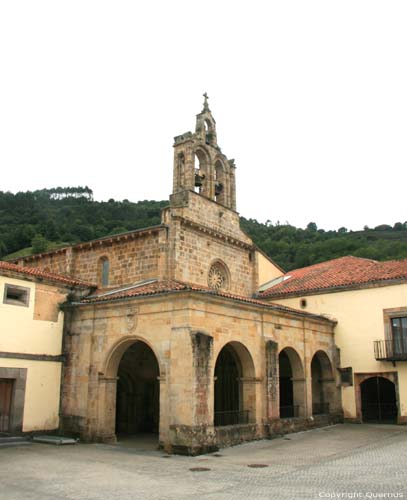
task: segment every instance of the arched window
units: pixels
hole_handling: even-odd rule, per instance
[[[98,280],[98,282],[99,286],[103,288],[108,286],[109,284],[109,262],[108,258],[105,256],[99,259]]]

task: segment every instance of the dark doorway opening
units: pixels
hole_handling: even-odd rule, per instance
[[[4,432],[6,433],[10,431],[11,413],[11,408],[13,389],[14,379],[0,379],[0,432]]]
[[[151,348],[143,342],[137,341],[126,350],[121,359],[118,370],[118,375],[116,405],[116,433],[119,439],[130,435],[153,434],[159,434],[159,368],[157,360]]]
[[[293,377],[291,365],[288,355],[283,350],[279,355],[279,376],[280,398],[280,418],[289,418],[295,416],[294,397],[293,384],[292,377]]]
[[[360,384],[361,393],[362,413],[362,422],[391,423],[396,423],[398,414],[396,397],[395,384],[387,379],[386,378],[377,376],[369,378]]]
[[[247,423],[248,418],[242,408],[242,389],[241,385],[242,371],[241,365],[238,357],[232,346],[226,345],[220,352],[217,359],[215,369],[215,394],[214,407],[215,417],[214,422],[215,426],[234,425],[241,423]]]

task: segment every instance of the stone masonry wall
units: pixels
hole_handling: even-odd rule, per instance
[[[251,245],[253,241],[240,229],[239,220],[239,214],[233,210],[227,208],[222,205],[199,194],[194,192],[185,190],[181,192],[171,195],[170,199],[171,209],[171,214],[184,218],[193,222],[201,224],[213,230]]]
[[[162,221],[170,226],[170,238],[171,254],[170,275],[175,279],[208,287],[208,273],[211,266],[215,261],[220,261],[226,266],[229,273],[229,284],[225,291],[239,295],[250,296],[256,291],[258,279],[252,241],[241,230],[239,224],[239,217],[237,213],[191,191],[184,191],[171,196],[171,208],[164,212]]]
[[[158,230],[149,231],[142,234],[131,233],[127,237],[114,237],[77,245],[58,251],[25,258],[19,261],[20,265],[34,267],[64,275],[68,275],[90,283],[100,284],[101,267],[100,259],[105,256],[109,261],[109,287],[124,285],[151,278],[163,278],[166,273],[167,228],[162,228]]]
[[[110,244],[106,244],[89,248],[78,249],[75,253],[74,266],[74,276],[79,279],[89,282],[96,283],[100,283],[100,259],[106,256],[109,260],[109,286],[118,286],[126,284],[134,283],[141,280],[151,278],[158,278],[163,275],[165,264],[163,257],[163,251],[165,247],[165,231],[144,235],[135,239],[115,241]]]
[[[249,250],[230,244],[226,244],[218,239],[193,228],[180,224],[177,234],[173,243],[174,247],[174,278],[183,281],[208,286],[208,273],[212,263],[216,261],[220,261],[225,264],[229,272],[229,287],[224,291],[245,296],[251,296],[255,291],[255,271],[254,260]]]

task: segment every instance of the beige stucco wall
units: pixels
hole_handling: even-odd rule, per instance
[[[278,277],[283,275],[283,273],[274,263],[264,256],[261,252],[257,251],[256,253],[256,257],[258,264],[258,276],[259,286],[260,286]]]
[[[391,362],[375,361],[373,341],[385,339],[385,332],[383,310],[394,308],[407,308],[407,284],[362,289],[308,296],[304,296],[307,302],[307,306],[304,310],[319,314],[326,314],[338,321],[335,331],[335,340],[341,352],[341,367],[352,367],[354,373],[398,372],[400,416],[407,416],[407,362],[398,362],[395,368]],[[356,418],[356,398],[354,386],[342,387],[342,399],[345,418]],[[301,297],[273,300],[273,302],[281,303],[288,306],[299,308]]]
[[[60,310],[57,316],[57,321],[43,321],[34,319],[35,300],[38,286],[36,283],[0,276],[0,319],[1,323],[0,346],[0,351],[28,353],[33,354],[42,354],[57,355],[61,354],[63,314]],[[30,289],[30,302],[28,307],[16,305],[4,304],[4,286],[6,283],[23,287]],[[53,292],[58,293],[54,287],[49,286],[51,294],[51,299],[49,295],[42,297],[44,304],[48,306],[50,300],[54,300],[58,299]],[[45,286],[41,285],[41,291]],[[36,308],[38,311],[38,303]],[[62,295],[60,299],[62,302]]]
[[[0,358],[0,366],[4,368],[23,368],[27,369],[27,373],[22,431],[26,432],[44,430],[53,430],[58,428],[59,422],[59,401],[60,393],[61,363],[57,362]]]
[[[8,354],[29,355],[49,355],[57,356],[61,354],[62,344],[63,314],[58,308],[58,302],[62,300],[63,295],[55,286],[18,279],[0,276],[0,351]],[[56,429],[59,424],[59,406],[61,371],[61,363],[57,361],[45,361],[38,359],[21,359],[10,357],[6,357],[0,353],[0,368],[22,368],[27,369],[27,375],[24,400],[23,432]],[[30,289],[29,307],[4,303],[4,284],[16,285]],[[53,317],[57,321],[50,321],[45,318]]]

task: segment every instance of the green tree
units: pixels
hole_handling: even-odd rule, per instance
[[[38,233],[39,234],[36,234],[32,240],[31,245],[32,243],[32,253],[34,254],[41,253],[45,252],[48,248],[49,244],[48,242],[43,235]]]

